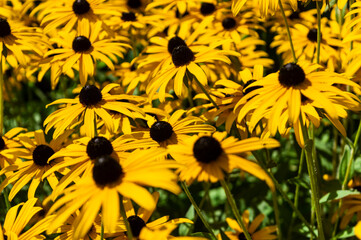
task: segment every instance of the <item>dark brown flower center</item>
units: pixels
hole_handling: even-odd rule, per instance
[[[136,9],[140,7],[141,7],[142,3],[141,0],[127,0],[127,6],[131,8]]]
[[[122,15],[121,19],[124,21],[136,21],[136,17],[135,13],[131,12],[123,12]]]
[[[39,145],[34,149],[33,154],[32,153],[34,163],[39,166],[43,166],[47,165],[48,159],[55,153],[53,149],[46,145],[42,144],[40,145]]]
[[[93,160],[104,155],[110,155],[113,151],[113,147],[110,141],[103,137],[94,137],[88,142],[86,151],[90,159],[94,159]]]
[[[79,97],[79,101],[84,105],[82,106],[89,107],[94,106],[99,103],[102,99],[102,94],[101,92],[96,86],[92,85],[85,85],[80,92]]]
[[[87,0],[75,0],[72,7],[74,13],[78,15],[81,15],[86,13],[89,12],[90,8],[90,5]]]
[[[193,152],[194,156],[198,162],[205,163],[210,163],[216,161],[221,155],[223,151],[223,150],[220,143],[215,138],[208,136],[203,136],[198,139],[195,143],[193,147]]]
[[[212,14],[216,9],[214,4],[210,3],[204,3],[204,1],[201,5],[201,9],[200,10],[202,15],[206,16]]]
[[[296,11],[292,13],[289,17],[289,19],[293,20],[298,19],[300,19],[300,12],[298,11]]]
[[[181,38],[177,36],[176,36],[172,38],[168,41],[168,51],[171,55],[173,51],[176,47],[181,46],[187,46],[184,40]]]
[[[157,121],[151,126],[150,130],[150,134],[151,138],[159,143],[167,140],[172,136],[173,132],[174,132],[172,127],[168,122],[162,121]]]
[[[183,66],[188,64],[195,59],[194,53],[186,46],[181,45],[174,48],[172,52],[172,60],[175,66],[178,67]]]
[[[247,240],[247,239],[244,233],[243,232],[238,235],[238,240]]]
[[[0,18],[0,37],[5,37],[11,34],[11,29],[9,24],[7,20],[2,18]]]
[[[95,182],[98,186],[103,187],[107,185],[115,183],[120,179],[123,174],[123,170],[121,166],[118,161],[117,161],[108,155],[104,155],[96,159],[94,164],[93,171],[93,178]]]
[[[0,150],[6,149],[5,148],[5,142],[3,138],[1,136],[0,139]]]
[[[311,29],[310,29],[307,35],[307,37],[310,41],[315,42],[317,42],[317,29],[315,28]],[[322,32],[321,34],[321,40],[322,38]]]
[[[294,87],[302,83],[305,79],[305,74],[303,70],[298,64],[294,63],[288,63],[281,68],[279,72],[279,77],[278,77],[280,84],[284,86],[285,87]]]
[[[146,224],[143,219],[138,216],[134,215],[129,217],[128,216],[128,220],[133,236],[135,237],[139,237],[141,231],[146,225]]]
[[[83,36],[76,36],[78,37],[74,38],[72,45],[73,50],[76,52],[85,52],[89,50],[90,50],[91,46],[92,46],[90,41],[87,37]]]
[[[236,25],[236,21],[235,19],[231,17],[229,17],[225,18],[222,22],[222,26],[225,28],[223,29],[229,30],[235,27]]]

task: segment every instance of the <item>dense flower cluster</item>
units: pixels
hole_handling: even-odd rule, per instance
[[[288,218],[294,227],[296,219],[300,221],[296,231],[288,230],[288,239],[296,239],[298,235],[317,237],[322,240],[347,234],[361,238],[361,225],[353,217],[360,214],[361,194],[347,189],[356,188],[346,183],[355,175],[353,161],[357,158],[361,125],[352,133],[349,127],[351,113],[361,111],[360,60],[361,1],[329,3],[289,0],[234,0],[230,1],[200,0],[0,0],[0,190],[5,209],[0,217],[0,240],[59,239],[111,239],[115,240],[186,239],[281,239]],[[3,130],[3,99],[12,102],[10,89],[20,89],[22,85],[48,81],[52,92],[61,92],[61,84],[73,83],[72,96],[46,102],[46,108],[56,110],[44,117],[43,129],[33,131],[19,127]],[[295,195],[287,194],[273,173],[283,167],[274,163],[279,147],[283,150],[289,141],[300,158],[299,175],[293,179],[297,184]],[[338,187],[331,189],[328,200],[342,200],[330,219],[335,225],[334,231],[324,229],[322,208],[320,166],[333,173],[326,181],[338,181]],[[155,212],[159,199],[181,198],[182,187],[193,206],[187,213],[187,218],[178,215],[174,220]],[[338,159],[333,159],[331,171],[318,151],[328,151],[315,147],[317,129],[331,129],[334,138],[333,153],[337,154],[339,146],[345,153],[338,167]],[[211,210],[212,217],[204,216],[201,210],[207,200],[212,208],[211,191],[222,186],[222,218],[217,210]],[[311,223],[305,217],[298,204],[301,185],[312,190],[303,204],[312,204]],[[240,182],[261,188],[249,190],[247,200],[228,188],[231,184],[238,191]],[[201,186],[204,195],[199,207],[188,188],[192,185]],[[290,208],[279,214],[277,190]],[[192,220],[194,210],[207,230],[199,230]],[[306,158],[309,178],[301,179],[303,158]],[[264,200],[256,203],[252,192],[264,192]],[[343,229],[355,227],[351,235]],[[172,231],[181,224],[184,230]]]

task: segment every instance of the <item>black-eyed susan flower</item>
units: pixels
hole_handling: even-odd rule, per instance
[[[296,58],[300,60],[304,60],[312,62],[316,62],[317,36],[317,28],[314,24],[307,26],[303,24],[296,24],[290,28],[292,40],[294,45],[295,52]],[[320,49],[320,58],[321,62],[325,62],[332,56],[337,56],[338,53],[337,48],[341,48],[342,46],[341,42],[338,37],[327,24],[328,24],[327,19],[323,19],[321,29],[322,29]],[[292,55],[289,46],[285,43],[289,41],[286,33],[283,27],[282,33],[276,36],[275,39],[271,45],[273,47],[277,47],[277,53],[282,54],[283,58],[286,62],[292,61]]]
[[[176,182],[177,177],[170,169],[178,166],[174,161],[162,160],[159,158],[165,155],[165,151],[160,149],[150,149],[141,151],[134,151],[127,159],[120,161],[109,155],[105,155],[96,159],[91,175],[84,178],[76,184],[64,190],[64,196],[55,202],[49,211],[49,215],[57,210],[56,217],[52,223],[47,232],[51,233],[70,217],[72,213],[81,208],[80,213],[75,220],[73,238],[78,239],[84,237],[91,227],[100,209],[104,225],[105,232],[115,232],[120,211],[119,207],[121,203],[119,195],[133,200],[140,206],[148,210],[154,209],[156,204],[152,196],[143,186],[157,187],[165,189],[175,193],[179,193],[180,189]]]
[[[117,62],[117,57],[123,57],[123,53],[131,46],[123,42],[127,40],[126,38],[119,36],[115,38],[100,38],[100,34],[102,31],[102,27],[101,22],[97,22],[93,25],[85,27],[84,26],[80,27],[78,32],[64,33],[66,32],[59,33],[60,38],[57,38],[53,40],[62,47],[50,50],[44,56],[48,56],[52,55],[51,63],[62,63],[61,68],[57,75],[58,78],[62,72],[67,72],[76,64],[78,65],[80,82],[84,87],[88,79],[88,76],[93,76],[95,72],[95,66],[97,59],[103,62],[112,70],[114,70],[114,65],[111,61]]]
[[[359,221],[354,228],[354,232],[356,237],[359,239],[361,239],[361,221]]]
[[[252,240],[270,240],[277,239],[277,226],[274,225],[265,227],[257,231],[257,229],[260,225],[264,219],[266,217],[262,214],[260,214],[255,217],[251,224],[249,213],[249,211],[247,210],[243,212],[242,217],[244,223],[246,228],[251,236]],[[226,220],[228,224],[235,232],[231,232],[227,231],[225,233],[230,240],[235,240],[246,239],[242,229],[239,225],[236,220],[229,218],[226,219]]]
[[[42,210],[42,208],[34,206],[37,201],[37,198],[32,198],[25,202],[26,203],[21,203],[11,208],[6,214],[3,229],[0,224],[0,240],[8,239],[11,240],[18,240],[41,239],[45,239],[45,236],[41,235],[47,228],[55,216],[49,216],[40,220],[33,226],[29,229],[24,231],[24,229],[28,226],[29,222],[35,214]]]
[[[104,27],[106,27],[102,20],[102,16],[119,16],[121,8],[104,0],[61,0],[59,4],[55,4],[50,7],[45,7],[42,11],[42,15],[46,15],[42,20],[41,25],[45,25],[44,30],[46,32],[62,27],[62,31],[69,32],[75,27],[73,26],[82,25],[88,27],[90,23],[100,22]],[[43,4],[49,5],[49,3],[45,1]]]
[[[92,138],[86,137],[80,139],[74,140],[74,143],[70,144],[54,154],[49,159],[49,161],[57,159],[57,162],[43,175],[45,177],[64,168],[70,168],[70,171],[61,178],[59,183],[52,193],[52,199],[56,198],[70,183],[75,182],[80,177],[90,175],[96,159],[104,155],[109,155],[121,161],[127,158],[130,153],[126,151],[138,149],[140,145],[145,148],[153,146],[146,142],[134,142],[134,139],[129,136],[124,136],[124,135],[112,141],[103,136],[97,136]]]
[[[162,226],[170,223],[173,224],[190,223],[194,223],[190,220],[185,218],[180,218],[169,220],[169,216],[164,216],[155,220],[151,222],[147,222],[150,218],[154,211],[155,210],[150,211],[140,207],[136,213],[132,203],[130,199],[124,198],[123,202],[126,213],[127,219],[128,220],[133,237],[139,238],[143,229],[156,229]],[[152,195],[155,202],[157,203],[159,198],[159,192],[153,192]],[[120,240],[124,239],[125,234],[123,232],[120,236],[116,237],[118,235],[112,235],[114,237],[114,240]]]
[[[14,164],[17,158],[27,154],[27,150],[23,149],[18,139],[16,139],[16,136],[20,133],[26,130],[26,129],[18,127],[10,130],[2,136],[0,138],[0,168],[2,169],[10,165]]]
[[[272,148],[277,147],[280,145],[275,139],[260,139],[255,137],[239,141],[233,136],[226,138],[227,132],[215,132],[213,135],[193,136],[183,143],[169,146],[169,153],[175,160],[183,165],[177,169],[181,181],[186,181],[189,186],[194,180],[201,182],[216,182],[224,179],[225,173],[229,173],[234,169],[240,169],[253,175],[264,181],[274,190],[273,182],[264,170],[256,163],[244,158],[246,152],[257,150],[264,148]]]
[[[44,37],[40,30],[36,28],[32,28],[24,26],[21,22],[18,22],[7,19],[0,15],[0,57],[3,58],[8,59],[8,61],[13,67],[16,67],[19,62],[23,66],[27,65],[27,61],[24,52],[30,50],[40,56],[44,55],[43,49],[39,45],[47,45],[43,37]],[[13,61],[9,61],[11,59]]]
[[[185,87],[184,78],[188,72],[189,74],[194,76],[201,85],[205,86],[208,82],[207,75],[201,67],[202,64],[211,64],[216,61],[218,61],[229,64],[232,63],[226,55],[232,55],[239,56],[239,53],[229,50],[221,50],[217,48],[225,42],[223,41],[217,41],[219,42],[212,43],[208,46],[198,46],[196,53],[190,49],[187,45],[181,44],[174,47],[172,51],[171,63],[167,65],[150,81],[147,88],[147,92],[150,98],[154,95],[156,91],[159,91],[159,100],[163,102],[165,99],[166,88],[169,82],[174,78],[174,91],[177,96],[185,96]]]
[[[270,74],[264,78],[249,85],[248,88],[259,87],[243,97],[238,103],[236,107],[245,104],[239,111],[238,120],[242,120],[251,110],[252,114],[248,126],[252,131],[259,121],[264,117],[269,120],[267,125],[272,136],[276,134],[279,129],[281,133],[285,127],[284,123],[294,127],[299,145],[303,148],[304,144],[301,126],[305,126],[306,119],[300,120],[301,106],[308,100],[313,108],[322,110],[324,114],[339,131],[345,136],[346,134],[345,130],[338,117],[347,117],[346,109],[357,111],[361,110],[361,104],[359,99],[351,93],[341,90],[332,84],[349,85],[359,89],[359,86],[345,77],[336,73],[324,71],[316,71],[321,66],[304,62],[299,64],[289,63],[283,66],[279,72]],[[288,111],[287,119],[280,120],[284,111]],[[312,113],[310,116],[319,116]]]
[[[74,127],[80,124],[85,126],[86,135],[90,137],[94,137],[97,128],[95,122],[99,117],[103,120],[106,127],[110,132],[113,132],[114,125],[113,124],[112,118],[108,111],[113,110],[131,118],[141,118],[144,116],[144,112],[138,107],[131,103],[127,102],[127,100],[136,100],[140,97],[122,94],[120,95],[112,95],[108,92],[119,85],[117,84],[108,84],[101,90],[94,85],[87,85],[82,88],[78,97],[74,99],[59,99],[46,106],[57,104],[67,104],[62,108],[58,109],[47,117],[44,122],[44,126],[46,126],[46,132],[48,132],[53,126],[55,129],[53,137],[55,138],[61,134],[65,129]]]
[[[7,177],[0,185],[0,190],[3,190],[8,184],[14,184],[9,195],[9,201],[11,201],[14,197],[26,184],[30,182],[30,185],[28,191],[28,197],[29,199],[34,197],[39,184],[45,180],[44,173],[50,169],[56,161],[52,162],[48,159],[63,146],[71,132],[70,130],[60,136],[51,140],[49,144],[45,139],[44,132],[41,130],[36,130],[38,131],[22,134],[18,137],[21,143],[27,150],[27,154],[20,156],[26,160],[20,163],[20,161],[1,170],[0,175],[9,173]],[[46,179],[53,190],[58,183],[58,180],[55,174],[51,174],[46,177]]]
[[[213,126],[205,124],[203,120],[197,117],[193,116],[187,116],[183,118],[182,117],[185,112],[184,110],[178,110],[172,114],[172,115],[159,120],[151,119],[147,122],[150,128],[146,131],[133,132],[134,137],[140,140],[148,145],[153,145],[153,147],[166,147],[173,144],[181,143],[186,142],[189,137],[189,134],[204,133],[210,133],[215,131],[215,128]]]

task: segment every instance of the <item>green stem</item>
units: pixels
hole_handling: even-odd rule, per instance
[[[304,149],[302,149],[299,165],[298,173],[297,178],[301,178],[303,168],[304,158]],[[296,185],[294,201],[294,206],[298,209],[299,196],[300,186],[299,184]],[[292,232],[293,228],[292,227],[294,223],[296,215],[295,212],[293,212],[291,222],[289,226],[288,236],[287,239],[292,239]],[[313,233],[313,228],[312,231]]]
[[[196,203],[193,198],[185,182],[183,181],[181,181],[181,185],[185,193],[192,204],[198,215],[201,220],[211,235],[213,239],[217,239],[217,238],[214,233],[208,222],[207,222],[202,213],[201,210]]]
[[[317,177],[318,172],[314,170],[318,169],[317,168],[315,160],[312,153],[313,149],[313,143],[314,145],[313,139],[309,139],[308,134],[307,127],[303,125],[302,126],[302,132],[305,142],[306,159],[308,171],[310,179],[311,187],[311,192],[313,204],[315,209],[316,217],[318,228],[318,235],[320,240],[325,240],[322,221],[322,216],[321,207],[319,201],[319,191]],[[302,119],[300,116],[300,120],[302,124]]]
[[[317,44],[316,61],[318,65],[320,62],[320,53],[321,35],[321,8],[320,4],[322,4],[318,1],[316,1],[317,13]]]
[[[277,226],[278,239],[281,240],[282,238],[281,224],[280,222],[279,211],[277,197],[277,192],[275,191],[273,192],[272,193],[273,205],[275,216],[275,218]]]
[[[265,172],[267,172],[270,177],[275,185],[276,189],[278,190],[282,197],[289,205],[295,213],[298,218],[304,223],[309,230],[312,235],[316,236],[316,235],[313,230],[313,228],[304,217],[300,211],[295,207],[293,203],[289,198],[285,192],[283,191],[282,187],[274,176],[272,172],[271,171],[267,171],[267,169],[265,165],[261,160],[257,152],[252,152],[252,153],[261,167],[263,168]]]
[[[243,220],[239,212],[232,194],[231,193],[227,183],[223,180],[220,180],[220,182],[225,192],[227,199],[236,218],[238,224],[239,224],[242,229],[245,236],[247,240],[252,240],[252,239],[247,229],[244,224]]]
[[[286,29],[290,44],[292,54],[294,62],[296,63],[297,61],[293,44],[290,31],[286,15],[285,14],[284,9],[282,3],[282,1],[280,0],[278,0],[282,15],[283,18],[286,26]]]
[[[210,184],[206,184],[208,185],[206,186],[204,196],[203,196],[199,205],[199,208],[202,209],[207,197],[208,197],[210,186]],[[194,224],[192,224],[190,228],[189,228],[187,233],[186,236],[191,235],[189,234],[193,231],[194,227]],[[198,217],[198,214],[194,216],[193,222],[196,222]]]
[[[3,132],[3,124],[4,108],[3,91],[4,80],[3,71],[3,64],[2,59],[3,57],[1,52],[0,57],[0,136],[2,136]]]
[[[101,231],[100,236],[101,240],[105,239],[104,238],[104,227],[103,218],[101,221]]]
[[[351,148],[351,154],[348,164],[344,180],[343,179],[342,190],[344,190],[346,188],[349,176],[354,158],[356,152],[355,150],[358,145],[359,137],[360,139],[361,129],[361,121],[360,121],[357,132],[356,133],[355,139]]]
[[[197,84],[201,89],[210,101],[214,106],[217,109],[219,109],[219,107],[216,103],[211,97],[207,91],[204,87],[199,81],[196,77],[192,78],[195,80]]]
[[[123,196],[120,196],[120,208],[121,214],[123,218],[123,220],[127,230],[127,236],[128,240],[132,240],[133,238],[133,234],[131,229],[130,226],[126,213],[123,203]]]

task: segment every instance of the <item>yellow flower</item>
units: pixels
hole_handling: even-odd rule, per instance
[[[27,150],[21,148],[22,146],[16,136],[20,133],[24,131],[26,131],[26,129],[18,127],[12,129],[0,137],[0,168],[2,169],[10,165],[12,165],[16,162],[17,158],[27,154]]]
[[[47,56],[53,55],[51,58],[51,63],[62,64],[57,74],[56,78],[58,78],[62,72],[66,73],[76,64],[78,64],[80,83],[84,86],[88,80],[88,76],[93,76],[95,73],[95,66],[97,59],[103,62],[112,70],[114,70],[114,66],[111,60],[117,63],[117,56],[122,57],[127,48],[131,47],[127,44],[120,42],[128,40],[123,37],[109,38],[101,39],[100,35],[102,31],[102,26],[101,22],[97,22],[93,25],[80,27],[78,34],[74,31],[70,33],[63,32],[59,33],[60,39],[59,37],[54,40],[62,47],[50,50],[44,55]]]
[[[277,230],[277,226],[269,226],[265,227],[258,231],[256,231],[264,219],[265,216],[262,214],[257,215],[250,225],[249,212],[248,210],[247,210],[243,212],[242,217],[244,223],[247,230],[251,236],[252,240],[270,240],[277,239],[277,235],[275,235]],[[242,229],[239,225],[236,220],[229,218],[226,219],[226,220],[228,224],[232,229],[236,231],[235,233],[233,232],[225,232],[225,233],[230,240],[234,240],[245,239],[245,236]]]
[[[89,175],[81,179],[79,182],[63,191],[63,197],[56,201],[49,211],[49,215],[57,210],[56,217],[48,229],[47,233],[51,233],[67,220],[72,213],[81,208],[80,213],[75,220],[74,227],[74,238],[77,239],[84,237],[91,227],[100,209],[104,224],[105,231],[112,232],[116,231],[117,222],[120,212],[119,207],[121,203],[118,195],[132,199],[140,206],[148,210],[154,209],[156,204],[152,196],[143,186],[157,187],[165,189],[175,193],[179,193],[180,189],[176,182],[177,177],[170,169],[178,166],[174,161],[162,160],[158,159],[162,156],[164,157],[166,153],[160,149],[149,149],[151,150],[135,151],[126,159],[120,161],[109,155],[105,155],[96,159],[92,172],[92,176]]]
[[[52,127],[56,128],[52,137],[57,138],[66,128],[73,128],[80,124],[84,124],[87,137],[94,137],[97,130],[95,123],[99,117],[103,120],[106,127],[110,132],[113,132],[114,126],[112,117],[108,111],[113,111],[118,112],[130,118],[144,118],[144,112],[132,103],[127,101],[136,101],[143,98],[136,96],[122,94],[118,95],[112,95],[108,92],[119,85],[118,84],[108,84],[101,91],[94,85],[87,85],[82,88],[78,97],[74,99],[59,99],[46,106],[57,104],[66,104],[64,107],[59,109],[51,114],[45,119],[44,124],[46,127],[45,131],[48,132]]]
[[[347,118],[346,108],[357,112],[361,110],[361,105],[360,101],[355,95],[337,88],[333,84],[349,85],[360,89],[358,85],[339,74],[333,72],[321,71],[315,71],[321,67],[315,64],[310,64],[303,61],[300,65],[293,63],[289,63],[285,65],[276,73],[270,74],[264,78],[256,81],[248,86],[245,90],[258,87],[246,95],[237,103],[236,107],[244,105],[239,111],[238,119],[239,123],[249,112],[253,112],[248,125],[251,133],[261,119],[266,118],[268,122],[267,126],[272,136],[275,136],[278,130],[281,134],[285,132],[289,125],[294,127],[295,132],[298,144],[304,148],[304,141],[301,126],[306,124],[306,118],[303,114],[307,112],[308,117],[317,119],[318,115],[316,109],[322,109],[323,113],[341,133],[342,135],[346,136],[346,132],[338,117]],[[303,106],[309,108],[301,111]],[[302,123],[299,117],[302,112]],[[311,104],[306,106],[307,103]],[[310,107],[315,109],[309,109]]]
[[[184,143],[168,146],[171,155],[175,160],[183,165],[177,170],[181,181],[186,181],[189,186],[194,180],[200,181],[215,182],[225,179],[224,178],[225,173],[228,173],[237,168],[247,172],[266,182],[273,191],[274,189],[273,182],[264,170],[255,162],[245,159],[244,155],[248,152],[265,148],[273,148],[281,145],[274,139],[267,139],[251,138],[238,141],[237,139],[231,136],[231,137],[226,138],[227,132],[216,132],[211,136],[193,136]]]
[[[70,32],[76,25],[82,25],[88,27],[90,23],[100,22],[107,29],[105,24],[102,21],[102,16],[120,16],[119,10],[122,9],[110,3],[106,3],[106,0],[60,0],[59,4],[55,4],[50,7],[48,6],[42,11],[42,15],[46,15],[42,20],[41,25],[46,25],[43,31],[48,32],[62,26],[62,30],[66,32]],[[42,4],[49,5],[49,3],[54,1],[46,1]]]
[[[11,59],[14,61],[7,61],[15,68],[19,62],[23,67],[28,63],[25,56],[23,52],[30,50],[41,56],[43,55],[43,49],[38,45],[48,45],[44,40],[43,35],[38,28],[32,28],[23,26],[22,24],[14,21],[8,20],[4,18],[0,14],[0,58]]]
[[[39,234],[45,231],[55,217],[50,215],[51,216],[46,217],[39,221],[33,226],[29,230],[24,231],[24,229],[35,214],[42,210],[42,208],[34,206],[37,201],[37,198],[32,198],[25,202],[26,203],[21,203],[11,208],[6,214],[3,229],[0,224],[0,240],[18,240],[41,239],[45,239],[45,237]]]
[[[71,132],[70,130],[48,143],[45,139],[44,134],[42,130],[36,130],[38,131],[22,134],[18,137],[21,143],[26,149],[21,157],[27,160],[25,161],[20,161],[1,170],[0,175],[7,174],[7,178],[0,184],[0,192],[9,184],[14,184],[9,195],[9,201],[11,201],[18,192],[29,182],[31,182],[28,191],[28,198],[33,198],[40,182],[44,181],[44,173],[50,169],[54,165],[56,161],[49,161],[49,159],[53,154],[59,150],[66,141]],[[55,174],[49,174],[46,178],[53,190],[59,181],[55,175]],[[66,171],[62,171],[63,175]]]

